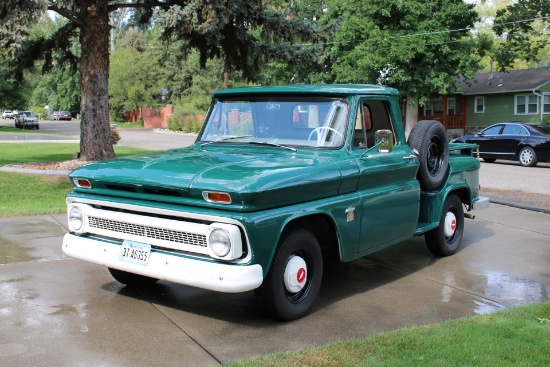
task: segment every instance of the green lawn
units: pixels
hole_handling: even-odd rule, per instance
[[[55,176],[5,172],[1,171],[0,176],[0,217],[62,213],[66,212],[66,205],[64,199],[67,193],[71,191],[72,186],[66,176]],[[9,164],[35,162],[49,162],[71,160],[74,152],[79,151],[79,145],[71,143],[0,143],[0,167]],[[115,153],[120,157],[146,152],[145,150],[136,148],[115,146]]]
[[[516,366],[550,366],[550,302],[546,302],[473,317],[468,317],[426,326],[403,329],[392,332],[377,334],[365,339],[354,339],[295,352],[266,355],[228,364],[229,367],[312,366],[336,367],[345,366],[435,366],[485,366],[489,367]]]

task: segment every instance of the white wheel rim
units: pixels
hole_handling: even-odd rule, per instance
[[[456,230],[457,224],[456,216],[451,212],[447,212],[445,219],[445,223],[444,228],[445,236],[448,238],[453,236]]]
[[[307,277],[307,265],[303,258],[297,256],[293,256],[287,264],[284,274],[284,282],[286,290],[291,293],[297,293],[301,291],[304,287],[306,283]]]

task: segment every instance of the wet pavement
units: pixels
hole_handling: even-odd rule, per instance
[[[492,204],[490,209],[478,213],[475,220],[467,220],[462,249],[455,255],[445,258],[435,258],[427,251],[422,236],[351,263],[337,265],[326,270],[320,295],[311,314],[302,319],[287,323],[276,322],[263,316],[255,303],[253,293],[223,294],[161,281],[148,289],[134,289],[115,282],[104,267],[65,257],[61,251],[62,237],[66,230],[66,215],[8,218],[0,218],[0,366],[35,366],[209,366],[266,353],[293,350],[410,326],[428,324],[468,315],[481,314],[549,299],[550,285],[550,230],[548,214]]]

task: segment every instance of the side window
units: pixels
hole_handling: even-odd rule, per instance
[[[359,106],[357,113],[356,123],[354,135],[354,146],[360,148],[367,148],[367,138],[366,133],[372,130],[372,125],[371,114],[369,109],[367,105],[363,101]]]
[[[504,127],[502,134],[503,135],[520,135],[522,131],[522,127],[520,125],[510,124],[509,124]]]
[[[482,131],[483,135],[498,135],[503,126],[499,125],[497,126],[496,126],[486,129]]]
[[[354,147],[359,148],[369,148],[375,145],[375,132],[378,130],[390,130],[394,132],[388,106],[386,101],[376,100],[365,100],[361,102],[358,110],[354,135]]]

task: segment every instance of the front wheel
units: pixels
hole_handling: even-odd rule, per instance
[[[439,226],[425,234],[425,241],[430,251],[434,254],[440,256],[446,256],[453,255],[459,248],[463,236],[464,228],[464,210],[463,205],[459,197],[455,194],[450,194],[445,201],[440,220]]]
[[[268,314],[277,319],[284,320],[293,320],[304,316],[309,311],[317,296],[320,288],[323,271],[323,262],[321,249],[315,236],[306,229],[297,229],[283,235],[273,260],[269,271],[262,285],[255,291],[255,295],[262,309]]]
[[[522,148],[519,154],[519,162],[522,166],[529,167],[535,166],[538,162],[536,155],[536,154],[533,148],[529,146],[525,146],[527,147]]]
[[[145,286],[153,284],[159,280],[154,278],[153,278],[116,269],[112,268],[108,268],[111,275],[114,279],[123,284],[131,286]]]

